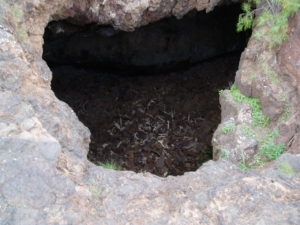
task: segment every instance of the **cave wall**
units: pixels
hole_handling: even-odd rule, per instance
[[[30,105],[36,110],[36,116],[48,132],[59,141],[63,151],[60,155],[62,166],[68,166],[70,171],[79,171],[80,174],[85,170],[87,165],[82,159],[86,160],[86,156],[90,139],[90,133],[86,127],[79,121],[73,110],[64,103],[57,100],[50,88],[52,75],[50,70],[42,58],[43,37],[45,28],[49,21],[70,18],[74,19],[73,23],[86,24],[93,23],[105,24],[109,24],[118,29],[129,31],[141,26],[158,20],[173,15],[179,18],[186,14],[189,11],[193,9],[211,11],[220,1],[176,1],[172,0],[166,1],[139,1],[129,0],[115,1],[111,0],[105,1],[96,1],[92,0],[86,1],[81,0],[75,1],[71,0],[59,1],[55,1],[39,0],[34,2],[30,0],[22,1],[17,0],[13,2],[2,0],[0,6],[1,15],[0,19],[1,31],[4,32],[3,44],[10,43],[3,48],[6,49],[4,60],[9,60],[10,53],[15,60],[12,65],[9,64],[1,68],[3,76],[1,84],[5,90],[26,95],[26,101],[30,101]],[[18,71],[18,74],[14,74],[14,71]],[[79,166],[75,166],[74,161]]]
[[[116,30],[110,26],[104,26],[93,24],[82,26],[74,25],[67,21],[54,21],[47,26],[44,37],[45,39],[43,57],[50,65],[58,65],[71,64],[95,66],[102,68],[116,68],[116,64],[119,69],[139,68],[150,69],[168,69],[184,66],[189,66],[201,61],[210,59],[228,53],[243,51],[247,42],[247,33],[236,33],[236,24],[241,11],[239,3],[234,5],[220,7],[209,13],[192,11],[183,18],[179,20],[174,17],[168,18],[155,23],[140,28],[132,32],[127,32]]]
[[[0,0],[0,11],[0,127],[0,223],[29,225],[46,224],[165,224],[297,224],[299,220],[299,160],[299,154],[292,155],[287,153],[264,170],[243,172],[230,162],[222,160],[207,163],[197,171],[180,177],[159,178],[149,174],[137,174],[125,171],[121,172],[111,171],[90,164],[85,158],[89,140],[89,132],[78,120],[74,112],[65,104],[56,99],[50,88],[51,73],[41,57],[44,27],[52,19],[62,19],[77,15],[89,22],[99,22],[112,24],[118,28],[128,30],[173,14],[180,17],[192,8],[210,9],[218,2],[212,1],[112,1],[60,1],[38,0],[12,1]],[[299,36],[297,27],[290,34],[291,39],[283,45],[280,62],[284,64],[283,70],[288,83],[292,88],[290,99],[299,99],[299,95],[294,95],[298,87],[298,64],[289,63],[293,54],[282,54],[291,47],[298,50]],[[257,49],[248,48],[254,51],[253,55],[245,53],[240,65],[240,73],[249,68],[256,68],[253,58]],[[236,83],[245,94],[251,93],[248,83],[247,74],[238,75]],[[292,142],[296,153],[300,146]],[[257,43],[259,47],[265,43]],[[266,48],[262,51],[270,51]]]
[[[1,9],[3,13],[1,18],[2,22],[9,25],[15,32],[17,37],[23,43],[30,43],[31,48],[26,49],[34,52],[32,54],[42,55],[42,48],[44,29],[49,21],[56,20],[62,20],[68,18],[72,18],[74,24],[84,24],[95,23],[112,25],[114,28],[127,31],[132,31],[136,28],[159,20],[166,17],[173,15],[178,18],[182,18],[187,13],[193,9],[211,11],[217,5],[223,2],[230,2],[228,1],[216,0],[212,1],[204,0],[178,0],[180,1],[172,0],[145,0],[141,1],[129,0],[123,0],[119,1],[109,0],[102,1],[94,0],[66,0],[62,1],[56,0],[52,1],[40,0],[36,1],[28,0],[23,1],[17,0],[11,2],[2,0]]]
[[[222,152],[228,154],[227,159],[237,164],[253,160],[261,147],[271,134],[277,133],[273,145],[284,145],[286,151],[295,152],[299,152],[299,111],[300,107],[299,100],[299,85],[298,81],[299,73],[299,21],[299,12],[290,19],[289,36],[288,40],[281,45],[274,48],[270,48],[267,42],[259,40],[253,37],[250,40],[246,49],[242,54],[239,69],[236,74],[235,83],[242,94],[259,100],[263,114],[270,119],[270,124],[265,127],[257,127],[253,130],[248,128],[253,127],[254,122],[252,109],[249,104],[237,103],[229,91],[222,93],[220,97],[220,103],[222,107],[222,121],[215,133],[213,138],[214,152],[214,157],[216,160],[221,158]],[[235,128],[232,133],[224,134],[221,130],[229,124],[234,124]],[[262,27],[255,27],[253,33],[263,29],[268,29],[267,25]]]

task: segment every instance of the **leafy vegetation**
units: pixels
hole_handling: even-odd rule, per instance
[[[242,152],[242,160],[240,164],[240,169],[246,170],[251,168],[253,169],[263,165],[272,160],[276,159],[283,153],[286,148],[286,146],[282,144],[277,144],[276,141],[279,135],[279,128],[271,129],[269,125],[271,120],[263,114],[261,105],[259,99],[248,97],[242,94],[238,89],[236,85],[232,85],[230,89],[230,93],[234,101],[240,103],[249,104],[252,110],[252,117],[253,125],[241,125],[242,134],[248,137],[257,139],[259,146],[258,153],[254,155],[253,159],[249,161],[246,160],[246,156],[245,152]],[[233,123],[229,123],[221,129],[222,134],[226,134],[235,129],[236,129],[236,125]],[[221,158],[226,158],[230,154],[226,151],[221,150]],[[219,91],[220,94],[224,93],[223,91]]]
[[[243,135],[248,136],[246,137],[254,138],[255,136],[255,134],[253,130],[250,126],[244,125],[242,127],[242,131]]]
[[[227,158],[229,154],[227,150],[223,149],[221,149],[221,152],[220,156],[222,159],[226,159]]]
[[[268,76],[273,84],[278,85],[280,83],[280,79],[278,74],[267,64],[264,64],[262,65],[264,73]]]
[[[256,98],[248,97],[242,94],[238,89],[236,85],[232,85],[231,89],[230,90],[231,94],[233,97],[234,101],[238,102],[239,103],[246,103],[250,105],[252,109],[252,115],[254,126],[260,126],[265,127],[269,125],[270,123],[270,118],[269,118],[263,114],[262,109],[262,107],[260,103],[260,100]]]
[[[243,13],[239,16],[239,20],[237,24],[237,31],[239,32],[247,30],[252,28],[254,24],[255,12],[258,11],[262,12],[256,21],[256,26],[263,26],[267,25],[269,29],[262,29],[255,32],[254,35],[257,39],[264,39],[269,42],[270,48],[281,44],[285,40],[287,39],[288,23],[288,19],[295,13],[300,9],[300,4],[299,0],[265,0],[261,7],[255,9],[255,5],[261,4],[261,0],[247,0],[242,6]]]
[[[252,28],[253,27],[253,23],[255,16],[255,11],[254,11],[250,1],[249,2],[243,3],[242,6],[243,13],[239,15],[239,19],[237,25],[237,30],[238,32],[245,31]]]
[[[291,118],[291,114],[290,110],[291,106],[290,103],[286,103],[284,109],[284,110],[282,114],[279,119],[279,121],[285,122],[289,120]]]
[[[223,134],[226,134],[234,130],[235,130],[236,126],[234,123],[230,123],[226,125],[221,129],[223,130],[221,130]]]
[[[248,165],[246,161],[246,155],[244,151],[242,151],[241,154],[242,157],[242,161],[239,165],[242,170],[246,170],[251,168],[252,167]]]
[[[269,143],[271,144],[266,144],[261,147],[261,154],[265,155],[269,160],[274,160],[278,158],[284,151],[286,147],[284,147],[286,146],[281,144],[279,145],[273,143]]]
[[[269,160],[274,160],[276,159],[282,154],[286,147],[282,144],[275,144],[275,141],[276,139],[279,135],[279,131],[280,130],[276,129],[275,130],[268,134],[269,135],[265,138],[264,143],[262,143],[260,150],[261,150],[260,153],[261,155],[266,157]]]
[[[117,163],[112,160],[107,162],[102,163],[104,162],[99,162],[98,165],[104,168],[114,170],[122,170],[122,169]]]
[[[270,48],[280,45],[288,36],[288,21],[291,16],[300,10],[300,0],[246,0],[242,5],[243,13],[239,16],[239,20],[237,24],[237,31],[240,32],[250,29],[254,26],[258,27],[252,35],[259,40],[268,42]],[[279,129],[270,127],[271,120],[263,114],[261,105],[259,99],[248,97],[242,94],[234,84],[230,89],[230,92],[235,102],[249,104],[252,110],[252,119],[253,123],[251,126],[245,125],[242,126],[242,134],[248,137],[257,139],[259,148],[258,151],[251,160],[246,160],[244,155],[242,153],[242,159],[239,167],[242,169],[256,168],[270,161],[278,158],[283,153],[287,146],[275,142],[279,135]],[[279,76],[274,69],[266,64],[264,64],[266,60],[264,55],[259,56],[259,61],[262,65],[262,72],[270,82],[277,86],[281,81]],[[285,122],[290,118],[290,105],[287,103],[284,111],[278,121]],[[250,76],[251,81],[252,80],[256,79],[256,74]],[[282,94],[281,98],[287,101],[286,95]],[[287,172],[290,168],[286,168]]]
[[[239,168],[243,170],[247,170],[252,168],[251,167],[247,165],[245,161],[243,161],[239,164]]]

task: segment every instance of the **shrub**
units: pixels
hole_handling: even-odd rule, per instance
[[[237,25],[237,30],[238,32],[247,30],[252,28],[254,24],[255,11],[262,11],[261,15],[258,17],[255,25],[260,26],[264,26],[266,25],[270,28],[256,31],[253,36],[259,39],[265,38],[264,39],[269,42],[270,48],[281,44],[285,40],[287,39],[288,23],[288,19],[295,13],[300,9],[300,4],[299,0],[265,0],[263,4],[258,8],[254,10],[254,5],[259,5],[261,2],[261,0],[247,0],[242,6],[243,13],[239,17]]]

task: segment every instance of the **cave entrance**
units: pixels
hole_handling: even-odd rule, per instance
[[[240,10],[240,5],[217,7],[212,13],[193,11],[180,20],[168,18],[140,28],[133,32],[127,32],[116,30],[109,26],[90,24],[82,26],[76,25],[70,20],[50,22],[45,30],[43,56],[53,73],[52,88],[58,98],[71,106],[79,118],[92,132],[88,159],[96,164],[108,162],[114,162],[124,169],[139,172],[147,171],[160,176],[180,175],[187,171],[193,171],[200,167],[203,162],[212,159],[211,141],[213,133],[220,121],[220,109],[218,101],[218,91],[227,87],[233,82],[241,54],[247,42],[247,34],[237,34],[235,28]]]

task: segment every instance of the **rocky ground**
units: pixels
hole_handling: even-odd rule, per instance
[[[115,1],[72,1],[64,0],[45,1],[40,0],[10,1],[2,0],[0,6],[0,177],[0,225],[30,225],[51,224],[55,225],[80,224],[92,225],[123,224],[238,224],[300,224],[299,134],[297,129],[292,129],[297,120],[298,83],[299,79],[298,66],[299,54],[294,53],[299,47],[299,13],[291,27],[290,40],[283,45],[279,56],[266,47],[263,51],[262,43],[257,43],[253,38],[242,57],[236,82],[245,95],[254,93],[262,99],[265,112],[275,118],[281,110],[270,110],[276,96],[273,91],[283,87],[269,84],[267,79],[254,81],[246,76],[252,70],[261,68],[255,60],[255,53],[268,51],[272,57],[278,58],[284,69],[282,85],[287,89],[288,99],[293,105],[292,120],[284,125],[292,139],[289,150],[294,154],[284,153],[280,158],[260,169],[244,171],[240,169],[232,162],[227,160],[209,161],[196,171],[180,176],[163,178],[147,173],[139,173],[107,170],[89,163],[86,157],[91,134],[68,105],[58,100],[50,89],[51,73],[45,62],[41,58],[43,29],[52,18],[65,18],[72,15],[83,20],[111,23],[118,27],[127,29],[139,26],[172,14],[179,16],[194,8],[211,10],[219,1],[135,1],[131,0]],[[280,109],[280,103],[274,109]],[[242,115],[239,110],[235,115]]]
[[[181,175],[187,171],[194,171],[204,162],[212,158],[212,148],[211,143],[212,135],[220,121],[219,90],[227,88],[233,80],[240,54],[236,53],[217,58],[197,65],[191,68],[175,72],[156,74],[150,73],[146,74],[130,72],[116,73],[104,72],[69,66],[62,66],[52,67],[54,74],[52,88],[58,98],[67,103],[72,107],[80,119],[90,130],[92,134],[88,158],[95,163],[115,161],[123,168],[137,172],[147,171],[161,176],[174,175]]]

